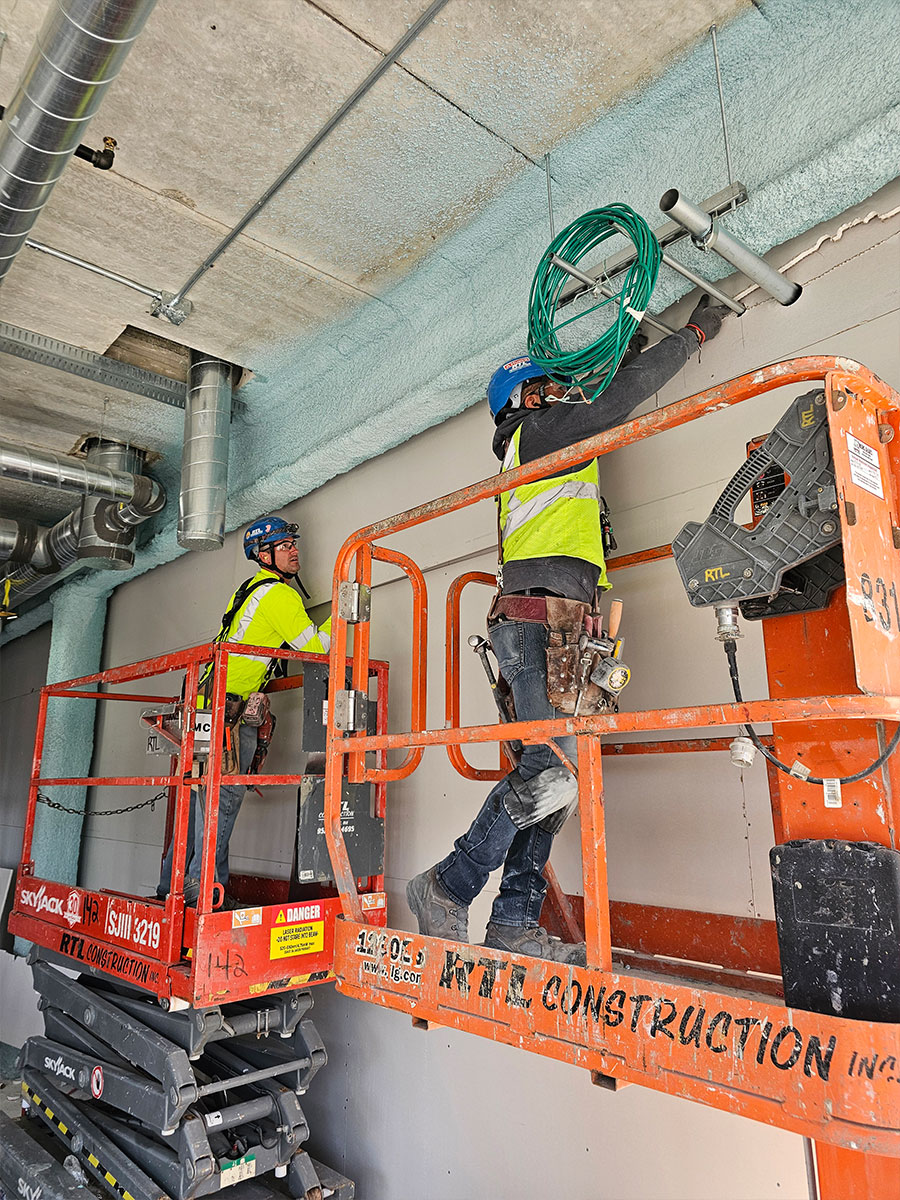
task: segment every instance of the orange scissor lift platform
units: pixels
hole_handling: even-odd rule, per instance
[[[223,775],[221,754],[210,754],[205,783],[214,802],[208,808],[212,818],[205,823],[199,902],[186,907],[183,888],[191,787],[196,784],[194,699],[206,663],[214,664],[210,745],[223,746],[226,671],[229,654],[254,652],[298,665],[300,672],[272,682],[267,691],[281,691],[303,686],[303,663],[322,663],[322,655],[226,643],[211,643],[41,688],[24,842],[9,929],[69,967],[103,973],[152,993],[169,1008],[203,1008],[306,987],[333,979],[333,933],[341,902],[334,886],[251,876],[231,876],[230,889],[247,907],[234,910],[215,909],[220,885],[213,884],[219,787],[240,782],[251,788],[301,784],[304,776],[292,774]],[[74,887],[37,876],[32,852],[37,804],[48,799],[44,791],[71,785],[96,788],[153,787],[168,798],[166,840],[173,839],[172,889],[164,900],[109,890]],[[180,732],[167,735],[162,717],[145,718],[145,725],[170,742],[172,751],[169,773],[145,776],[43,777],[41,772],[50,698],[175,707],[186,696]],[[358,878],[354,886],[364,918],[376,925],[385,923],[383,874]],[[376,730],[387,730],[388,664],[372,660],[366,671],[377,687]],[[171,673],[183,674],[184,688],[180,695],[141,694],[121,687]],[[384,818],[384,786],[375,787],[375,815]]]
[[[588,1068],[597,1084],[611,1088],[637,1083],[786,1128],[816,1141],[821,1196],[850,1200],[900,1195],[900,1024],[846,1019],[785,1006],[775,922],[612,902],[608,894],[602,763],[608,754],[721,752],[734,736],[669,739],[679,730],[770,723],[774,732],[764,739],[782,761],[803,760],[817,776],[846,776],[875,760],[900,712],[900,396],[865,368],[845,358],[807,357],[776,364],[643,416],[587,441],[360,530],[346,541],[335,564],[333,613],[348,589],[369,587],[373,560],[399,564],[411,581],[413,597],[412,723],[409,732],[376,735],[337,726],[333,691],[329,707],[325,826],[344,915],[335,925],[334,967],[340,992],[412,1015],[415,1022],[457,1028]],[[511,724],[461,727],[459,701],[459,594],[471,582],[493,583],[493,577],[474,572],[455,581],[448,595],[446,728],[425,728],[426,591],[423,573],[411,560],[377,543],[388,536],[779,387],[821,381],[836,473],[846,579],[824,612],[769,618],[763,623],[770,699]],[[367,925],[340,829],[340,788],[344,772],[354,782],[386,783],[412,775],[427,747],[444,746],[457,770],[468,779],[498,780],[504,772],[475,769],[462,757],[465,744],[515,739],[536,744],[563,733],[578,735],[583,898],[562,895],[551,872],[543,922],[568,938],[586,938],[588,968],[572,967]],[[821,789],[768,769],[775,840],[836,838],[894,846],[900,810],[900,754],[874,775],[844,787],[842,808],[824,807]],[[885,494],[861,486],[847,455],[851,436],[873,449]],[[352,689],[364,690],[369,668],[370,621],[364,616],[354,623]],[[337,614],[333,621],[331,687],[348,648],[348,621]],[[611,569],[667,557],[668,546],[611,561]],[[397,766],[367,765],[366,754],[406,750]],[[641,739],[615,743],[620,733]]]

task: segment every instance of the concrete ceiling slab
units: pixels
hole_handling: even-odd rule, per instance
[[[551,149],[557,225],[607,200],[624,200],[656,224],[658,196],[674,184],[698,201],[726,183],[708,25],[717,21],[736,173],[750,188],[751,202],[726,224],[761,252],[859,201],[897,173],[889,142],[900,116],[882,82],[900,73],[895,0],[685,0],[684,4],[575,1],[558,9],[535,0],[452,0],[273,203],[224,254],[190,294],[196,310],[180,328],[150,317],[147,297],[26,249],[0,290],[0,319],[103,353],[129,324],[250,368],[246,412],[234,428],[228,525],[302,492],[473,402],[491,363],[520,349],[528,281],[548,234],[541,155]],[[108,133],[120,141],[114,169],[104,174],[77,160],[68,165],[34,231],[36,238],[162,290],[174,291],[425,7],[426,0],[248,0],[238,7],[215,0],[161,0],[84,139],[94,146]],[[180,413],[63,377],[55,382],[0,358],[0,414],[23,440],[55,447],[108,421],[124,439],[162,452],[158,473],[169,484],[178,477]],[[20,0],[0,15],[7,38],[0,62],[0,102],[8,102],[48,1]],[[176,552],[168,510],[153,540],[150,561],[166,561]],[[685,290],[681,280],[661,278],[653,307],[663,308]],[[713,279],[727,270],[685,250],[684,257]]]
[[[506,0],[496,3],[467,0],[448,6],[401,59],[404,68],[532,160],[540,158],[561,140],[614,107],[624,96],[657,77],[715,23],[722,25],[750,7],[749,0],[687,0],[676,5],[615,0],[582,0],[557,6],[542,0]],[[356,0],[318,0],[320,7],[357,35],[386,52],[420,11],[420,0],[380,0],[362,5]]]

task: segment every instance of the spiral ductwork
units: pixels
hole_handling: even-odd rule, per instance
[[[85,137],[85,131],[155,5],[156,0],[53,0],[0,128],[0,282],[4,278],[72,154]]]
[[[227,362],[192,350],[186,400],[177,540],[180,546],[193,550],[213,550],[222,547],[224,534],[230,420],[231,416],[233,367]]]

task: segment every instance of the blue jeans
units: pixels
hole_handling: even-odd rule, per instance
[[[229,877],[229,865],[228,846],[246,789],[244,785],[220,786],[217,835],[215,880],[225,886]],[[193,790],[188,824],[186,877],[199,880],[201,870],[206,788]],[[257,728],[240,724],[235,731],[238,737],[240,773],[248,773],[257,745]],[[161,896],[168,894],[171,882],[173,843],[170,843],[163,860],[157,894]]]
[[[435,867],[440,884],[459,904],[468,905],[484,887],[491,872],[503,864],[499,893],[493,904],[491,921],[501,924],[531,928],[538,924],[546,888],[542,871],[548,860],[553,836],[538,823],[520,831],[508,815],[502,801],[510,788],[506,778],[494,786],[468,831],[454,842],[454,850]],[[550,719],[565,716],[548,701],[546,657],[548,630],[542,623],[503,621],[493,626],[489,636],[502,674],[511,687],[518,720]],[[525,745],[517,771],[526,782],[550,766],[560,766],[560,760],[549,745]],[[555,740],[572,762],[576,760],[577,740],[573,735]]]

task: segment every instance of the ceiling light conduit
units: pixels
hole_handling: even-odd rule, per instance
[[[75,153],[89,121],[95,115],[109,84],[117,76],[128,53],[154,7],[157,0],[53,0],[0,127],[0,282],[6,275],[71,156]]]
[[[228,247],[260,212],[383,75],[400,57],[426,26],[430,23],[449,0],[432,0],[431,4],[413,23],[400,39],[310,140],[293,160],[225,236],[175,294],[164,293],[161,301],[152,305],[151,316],[164,316],[175,325],[182,324],[191,311],[191,303],[184,298]]]
[[[230,363],[193,350],[191,352],[185,410],[181,481],[177,535],[178,544],[188,550],[214,550],[222,547],[224,536],[229,440],[234,369]]]
[[[660,201],[659,208],[690,234],[698,247],[714,251],[784,306],[794,303],[800,295],[803,288],[787,279],[742,243],[719,227],[710,215],[683,197],[678,190],[673,188],[665,192]]]

